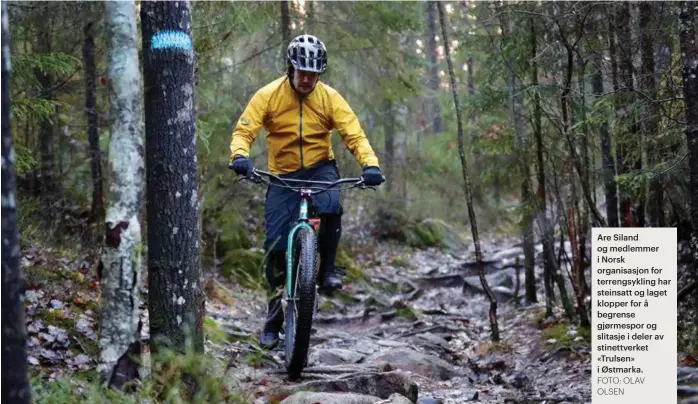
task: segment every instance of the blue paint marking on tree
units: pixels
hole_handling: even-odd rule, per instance
[[[151,42],[151,49],[155,50],[158,49],[171,49],[192,50],[192,42],[191,38],[187,33],[180,31],[161,31],[153,36]]]

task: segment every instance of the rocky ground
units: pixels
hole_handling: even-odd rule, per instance
[[[517,309],[512,298],[516,291],[515,272],[508,257],[497,254],[497,243],[491,243],[486,248],[489,257],[488,276],[501,301],[497,311],[501,342],[492,344],[488,315],[489,303],[479,289],[479,281],[466,251],[460,256],[433,250],[411,252],[394,245],[370,258],[374,266],[363,268],[366,278],[349,283],[343,292],[329,298],[321,295],[308,367],[303,381],[294,385],[287,381],[282,370],[283,352],[281,347],[263,356],[255,366],[241,365],[241,358],[249,354],[248,342],[240,342],[221,347],[209,346],[214,351],[220,350],[236,364],[228,371],[235,385],[254,394],[256,403],[267,403],[301,389],[325,392],[358,393],[374,397],[361,399],[351,395],[293,395],[282,403],[345,403],[382,402],[457,403],[476,401],[485,403],[562,402],[589,402],[591,394],[589,344],[572,325],[565,332],[565,342],[544,338],[541,328],[554,325],[555,319],[543,319],[541,304]],[[210,303],[209,312],[223,328],[239,335],[256,334],[264,311],[264,301],[246,308]],[[260,297],[240,296],[236,300],[250,302]],[[410,401],[395,398],[396,392]],[[464,275],[467,286],[463,294]]]
[[[254,342],[266,310],[263,293],[239,287],[210,273],[206,282],[207,328],[225,336],[217,339],[209,332],[206,344],[207,354],[224,359],[228,364],[225,381],[231,391],[241,392],[249,403],[343,404],[360,403],[460,403],[474,401],[485,403],[587,403],[591,398],[589,332],[567,324],[562,312],[545,319],[543,304],[522,305],[523,285],[517,282],[517,259],[521,261],[521,249],[514,239],[485,238],[482,243],[488,281],[498,298],[497,312],[500,342],[492,343],[488,304],[472,263],[472,248],[467,242],[448,250],[413,250],[397,244],[370,242],[373,248],[355,251],[356,267],[349,269],[344,291],[331,297],[320,296],[308,366],[301,382],[288,382],[283,370],[283,347],[267,352]],[[23,252],[22,264],[28,278],[26,295],[29,363],[53,377],[91,372],[96,364],[96,314],[100,291],[91,271],[96,261],[95,255],[29,248]],[[678,395],[684,403],[698,403],[698,368],[694,356],[678,357]],[[356,230],[344,242],[355,245],[370,238]],[[147,338],[147,317],[143,331]]]

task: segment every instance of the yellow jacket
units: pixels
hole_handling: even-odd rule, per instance
[[[342,137],[344,143],[361,166],[378,166],[378,160],[356,116],[344,98],[334,89],[319,81],[312,92],[302,99],[294,92],[287,76],[283,76],[260,89],[255,93],[239,119],[233,132],[230,146],[231,162],[235,155],[249,156],[250,147],[263,125],[267,133],[269,171],[278,174],[290,173],[305,167],[310,167],[321,161],[334,158],[331,140],[332,128],[336,129]]]

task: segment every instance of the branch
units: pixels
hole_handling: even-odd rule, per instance
[[[681,300],[687,295],[695,289],[698,284],[698,281],[694,280],[694,281],[684,287],[678,292],[677,299]]]

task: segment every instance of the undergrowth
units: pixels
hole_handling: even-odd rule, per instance
[[[89,380],[82,380],[71,377],[64,377],[53,380],[38,375],[31,379],[34,402],[47,404],[100,403],[150,403],[154,404],[165,403],[221,403],[246,404],[253,400],[249,392],[234,391],[233,387],[225,384],[226,363],[222,360],[191,351],[181,354],[170,351],[165,351],[152,357],[152,371],[144,379],[128,383],[119,391],[100,382],[96,376]]]

